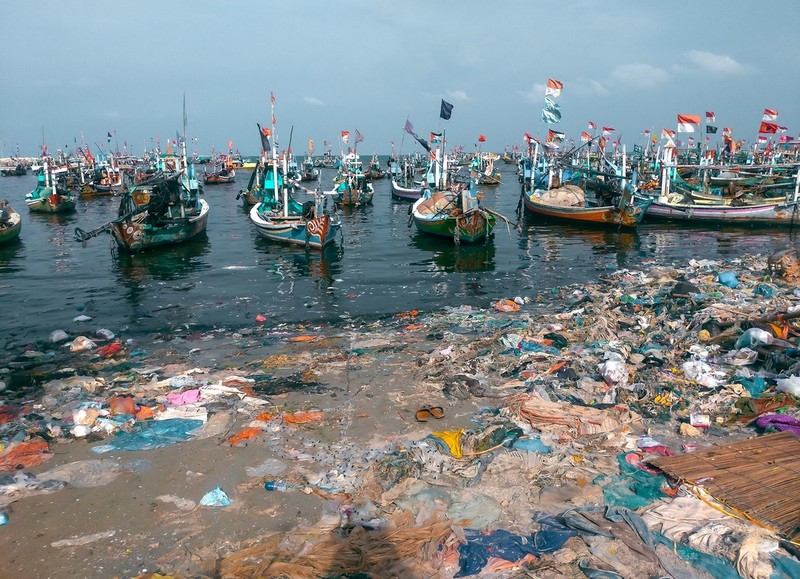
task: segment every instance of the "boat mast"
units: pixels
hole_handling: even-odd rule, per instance
[[[276,203],[279,201],[278,186],[277,150],[277,140],[275,132],[274,98],[273,92],[270,93],[271,109],[272,144],[273,185],[273,198]],[[284,205],[284,211],[286,211],[285,203]]]

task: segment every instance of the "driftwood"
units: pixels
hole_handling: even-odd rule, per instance
[[[732,326],[727,329],[716,336],[713,337],[708,341],[713,344],[719,344],[738,337],[740,328],[742,323],[748,323],[754,326],[771,322],[780,321],[780,322],[800,318],[800,310],[791,312],[776,312],[757,317],[747,316],[743,319],[733,322]]]

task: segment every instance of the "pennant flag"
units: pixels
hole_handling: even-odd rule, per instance
[[[442,133],[438,133],[430,132],[429,142],[434,143],[441,143],[442,139]]]
[[[708,110],[705,114],[706,118],[706,123],[714,123],[715,121],[715,113],[713,112],[708,112]]]
[[[778,125],[774,123],[764,122],[762,121],[758,132],[768,134],[774,134],[778,132]]]
[[[448,121],[451,117],[453,105],[447,102],[442,99],[441,101],[440,114],[440,118]]]
[[[606,137],[612,134],[615,130],[613,127],[609,127],[603,126],[602,129],[602,134],[605,138]]]
[[[345,144],[349,144],[349,137],[350,135],[349,131],[341,131],[341,139]]]
[[[552,79],[548,79],[545,91],[545,96],[550,96],[557,97],[560,95],[563,88],[563,83],[559,81]]]
[[[732,128],[727,127],[722,129],[722,133],[723,137],[730,137],[732,134]]]
[[[585,131],[581,133],[581,142],[585,142],[583,143],[590,141],[592,137],[592,135]]]
[[[762,120],[765,121],[771,121],[776,120],[778,115],[778,111],[777,110],[769,109],[764,109],[763,117]]]
[[[706,125],[706,133],[713,134],[717,133],[717,127],[715,126],[710,125]]]
[[[480,134],[477,140],[480,142],[484,142],[486,141],[486,137],[484,134]]]
[[[356,128],[355,141],[356,143],[361,142],[363,142],[364,138],[362,134]]]
[[[596,129],[596,125],[594,122],[590,121],[588,123],[588,129],[590,130],[594,130]]]
[[[549,130],[549,138],[552,140],[556,140],[563,141],[565,138],[565,133],[551,130]]]
[[[411,135],[416,137],[417,136],[415,132],[414,131],[413,125],[408,119],[405,123],[404,130]]]
[[[699,126],[701,121],[699,115],[685,115],[677,114],[677,132],[696,132],[695,125]]]
[[[671,139],[675,137],[676,133],[674,131],[664,128],[666,129],[662,129],[661,136],[664,139]]]

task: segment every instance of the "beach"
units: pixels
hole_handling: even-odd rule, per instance
[[[758,256],[732,263],[692,262],[684,268],[653,268],[646,272],[620,270],[590,285],[564,287],[550,304],[508,298],[491,308],[451,307],[429,312],[406,311],[377,321],[336,325],[273,325],[254,320],[249,327],[201,333],[176,330],[126,341],[124,336],[96,337],[93,349],[77,338],[5,353],[3,377],[19,371],[39,378],[41,386],[4,406],[5,457],[17,443],[48,440],[47,448],[20,457],[33,465],[7,469],[1,492],[9,522],[1,528],[4,565],[16,576],[132,577],[339,576],[358,571],[370,576],[456,577],[564,576],[587,565],[633,577],[675,565],[698,577],[704,572],[663,545],[643,547],[652,557],[636,557],[637,542],[613,537],[597,544],[567,526],[558,531],[563,541],[535,555],[478,563],[459,550],[475,532],[530,536],[557,528],[542,517],[558,517],[587,508],[622,508],[634,518],[692,495],[678,481],[624,466],[757,437],[759,430],[736,417],[739,399],[760,400],[742,386],[747,367],[725,361],[726,350],[740,356],[743,348],[702,333],[713,319],[722,338],[735,321],[729,310],[787,311],[796,300],[792,285],[771,280],[772,295],[764,297],[766,258]],[[770,540],[782,557],[792,560],[790,540],[728,516],[729,532]],[[140,436],[160,423],[194,426],[169,430],[164,437]],[[739,288],[721,285],[716,271],[737,271]],[[644,475],[653,494],[640,496],[629,483]],[[733,569],[738,561],[713,547],[710,554]],[[679,292],[686,282],[699,291],[690,299]],[[769,384],[761,397],[782,394]],[[776,565],[774,558],[752,563]]]

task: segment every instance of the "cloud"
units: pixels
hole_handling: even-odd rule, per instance
[[[304,102],[308,103],[309,104],[317,106],[321,106],[325,104],[324,103],[323,101],[319,99],[314,97],[310,97],[306,96],[307,97],[303,97]]]
[[[631,64],[619,65],[612,70],[611,77],[618,83],[631,86],[637,88],[646,89],[653,88],[669,80],[670,76],[668,72],[662,69],[641,63],[633,63]]]
[[[747,73],[751,68],[738,62],[731,57],[698,50],[690,50],[684,54],[688,60],[704,70],[713,73],[727,75],[739,75]]]
[[[609,92],[600,82],[592,80],[591,79],[588,83],[589,88],[591,92],[597,95],[607,95]]]
[[[451,91],[446,94],[451,99],[457,101],[466,101],[470,100],[466,93],[460,90]]]
[[[518,91],[525,101],[536,104],[542,103],[544,96],[545,87],[546,85],[542,83],[535,83],[531,89],[527,91]]]

